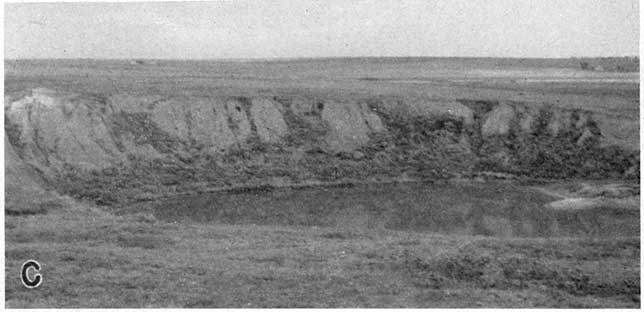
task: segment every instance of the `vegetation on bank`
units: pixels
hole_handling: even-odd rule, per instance
[[[367,100],[368,107],[379,116],[386,131],[370,133],[366,143],[352,151],[335,151],[327,148],[324,140],[330,131],[316,115],[307,116],[295,115],[291,97],[275,97],[284,106],[283,115],[289,132],[278,142],[264,142],[255,135],[221,153],[212,153],[202,144],[175,136],[159,128],[146,113],[120,113],[110,117],[112,135],[117,138],[131,138],[137,146],[152,146],[161,156],[151,160],[148,154],[129,155],[128,163],[102,170],[85,171],[66,165],[51,182],[63,193],[105,204],[145,199],[149,196],[165,193],[197,192],[222,187],[254,187],[264,185],[302,184],[308,181],[328,181],[383,179],[439,180],[457,177],[473,177],[485,172],[507,173],[520,178],[559,179],[564,178],[606,178],[637,179],[639,175],[639,153],[617,146],[605,146],[599,139],[602,135],[594,120],[582,116],[582,112],[575,110],[566,113],[570,123],[582,126],[563,127],[556,133],[552,133],[553,113],[555,109],[549,106],[542,106],[534,113],[531,131],[526,131],[516,118],[508,122],[508,134],[488,136],[482,133],[483,122],[498,103],[481,101],[460,101],[474,111],[474,124],[465,124],[462,118],[447,114],[415,115],[385,108],[379,99]],[[15,131],[8,131],[9,140],[18,142]]]

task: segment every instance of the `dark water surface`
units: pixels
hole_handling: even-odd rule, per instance
[[[145,204],[151,205],[156,218],[167,221],[216,223],[223,224],[292,225],[305,226],[333,226],[353,230],[386,228],[384,229],[430,232],[449,234],[463,234],[511,237],[586,236],[626,236],[639,235],[639,211],[606,208],[576,211],[559,211],[543,208],[544,204],[556,199],[527,187],[503,182],[468,183],[432,184],[418,183],[362,185],[347,187],[260,190],[237,193],[216,193],[177,197]]]

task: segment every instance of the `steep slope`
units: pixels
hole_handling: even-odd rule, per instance
[[[16,153],[5,134],[4,152],[5,158],[5,212],[8,214],[31,214],[44,212],[48,209],[59,205],[58,197],[54,193],[46,191],[44,188],[45,183],[36,171],[32,168],[24,163]]]
[[[633,135],[628,127],[616,127],[611,117],[584,110],[555,108],[547,104],[466,100],[445,101],[416,97],[351,98],[344,100],[311,97],[305,95],[186,97],[169,97],[113,95],[109,97],[67,93],[39,88],[10,99],[5,108],[6,123],[5,132],[13,154],[9,157],[26,163],[60,191],[104,203],[142,198],[168,192],[199,191],[205,188],[351,179],[375,179],[405,177],[437,179],[456,176],[470,176],[483,171],[494,171],[534,177],[605,177],[634,178],[639,176],[639,153],[632,147]]]

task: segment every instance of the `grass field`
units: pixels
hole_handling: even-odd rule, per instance
[[[640,245],[638,237],[608,237],[602,236],[519,238],[472,235],[443,235],[424,232],[392,230],[382,227],[366,227],[351,217],[334,227],[233,224],[158,221],[153,215],[141,213],[116,216],[103,210],[68,201],[64,208],[42,215],[6,217],[6,307],[364,307],[474,307],[481,306],[516,307],[639,307],[639,261]],[[26,258],[40,259],[44,283],[34,291],[21,286],[17,269]]]

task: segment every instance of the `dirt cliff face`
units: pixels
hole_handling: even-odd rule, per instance
[[[46,184],[42,179],[38,172],[28,165],[23,162],[16,152],[5,134],[4,154],[5,158],[5,213],[10,215],[13,214],[35,214],[44,212],[53,207],[57,207],[60,205],[59,196],[52,192],[46,190]]]
[[[296,183],[313,180],[370,179],[399,177],[440,178],[471,175],[483,170],[541,177],[609,177],[634,178],[639,176],[639,153],[628,144],[610,139],[622,133],[607,118],[588,111],[555,108],[544,104],[464,100],[458,101],[442,101],[420,98],[362,98],[342,100],[290,95],[246,97],[162,97],[117,95],[104,97],[65,93],[42,89],[35,89],[22,97],[10,98],[5,107],[5,132],[18,161],[22,162],[61,191],[106,203],[131,199],[143,199],[154,194],[233,185],[254,185],[268,183]]]

